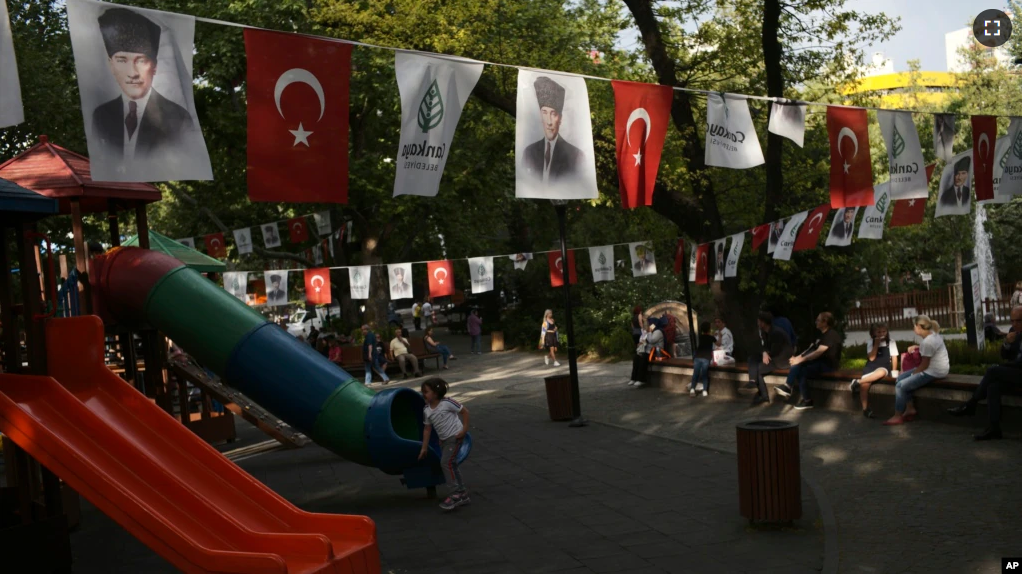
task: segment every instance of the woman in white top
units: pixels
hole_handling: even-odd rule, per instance
[[[912,403],[912,393],[917,389],[929,383],[947,376],[950,370],[949,356],[944,342],[939,333],[940,325],[926,316],[918,316],[914,323],[914,333],[923,339],[920,346],[911,346],[906,352],[911,353],[919,349],[922,363],[913,370],[901,373],[896,384],[896,414],[883,425],[900,425],[915,419],[916,411]]]
[[[896,342],[890,339],[887,323],[876,323],[870,326],[869,332],[870,336],[866,350],[868,361],[862,372],[862,377],[851,382],[850,387],[854,400],[857,395],[860,400],[864,416],[871,419],[874,415],[868,406],[869,397],[868,392],[871,384],[890,375],[893,365],[892,360],[896,361],[899,355]]]

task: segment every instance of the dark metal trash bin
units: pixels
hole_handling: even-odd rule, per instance
[[[569,375],[556,375],[545,378],[546,395],[548,403],[548,409],[551,420],[556,421],[567,421],[573,419],[571,391],[571,383]]]
[[[736,425],[740,514],[751,522],[788,522],[802,517],[799,437],[798,423],[778,420],[759,420]]]

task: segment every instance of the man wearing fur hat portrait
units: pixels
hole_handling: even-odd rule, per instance
[[[949,207],[959,207],[968,206],[970,201],[969,172],[971,161],[969,157],[963,157],[954,165],[951,185],[944,189],[941,194],[939,200],[941,205]]]
[[[161,95],[153,87],[160,44],[161,27],[144,16],[126,8],[111,8],[98,17],[98,23],[108,58],[108,66],[122,93],[118,97],[95,108],[93,115],[93,133],[110,152],[115,160],[130,161],[136,158],[144,159],[164,146],[178,144],[186,132],[196,129],[193,120],[186,109]]]
[[[565,93],[564,88],[546,76],[541,76],[535,80],[534,85],[541,114],[544,131],[544,138],[528,146],[525,150],[524,164],[529,174],[545,183],[554,183],[563,178],[575,177],[583,160],[583,154],[579,149],[564,140],[560,133]]]

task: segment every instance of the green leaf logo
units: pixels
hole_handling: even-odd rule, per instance
[[[598,258],[598,262],[602,265],[606,265],[606,261],[607,261],[605,254],[601,251],[599,254]]]
[[[1022,160],[1022,130],[1017,130],[1016,136],[1012,145],[1012,152],[1015,157]]]
[[[486,276],[486,270],[484,265],[479,265],[477,271],[477,275],[481,278]]]
[[[426,133],[440,124],[443,118],[444,112],[444,107],[439,87],[435,79],[434,80],[420,102],[418,113],[418,126]]]
[[[888,201],[888,194],[884,193],[880,197],[876,203],[875,208],[877,212],[881,213],[885,213]]]
[[[905,142],[896,125],[895,124],[894,129],[892,146],[894,158],[898,158],[903,152],[905,148]]]
[[[357,283],[361,282],[362,278],[362,277],[359,270],[355,270],[353,278],[355,283]]]

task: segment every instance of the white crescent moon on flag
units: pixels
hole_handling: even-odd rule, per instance
[[[986,133],[982,133],[979,138],[978,144],[977,148],[980,156],[984,158],[987,156],[987,153],[982,150],[985,142],[988,153],[990,149],[990,144],[989,135]]]
[[[301,233],[303,225],[301,222],[296,222],[292,225],[292,229],[297,233]]]
[[[563,273],[563,268],[562,259],[563,258],[559,257],[555,259],[555,266],[558,270],[559,271]]]
[[[651,122],[650,117],[645,109],[640,107],[631,112],[626,123],[626,140],[629,147],[631,147],[630,138],[630,130],[631,126],[636,120],[641,119],[645,122],[644,132],[645,136],[643,142],[647,141],[650,134]]]
[[[294,68],[284,72],[277,80],[274,90],[274,98],[276,106],[281,117],[284,118],[280,102],[281,96],[286,87],[293,83],[304,83],[310,86],[316,93],[319,99],[320,107],[320,112],[318,120],[321,119],[325,111],[325,97],[323,89],[318,79],[310,72],[304,69],[298,68]]]
[[[315,286],[317,285],[317,279],[320,286],[325,285],[325,281],[322,276],[318,275],[314,275],[310,283]]]
[[[434,278],[439,280],[442,278],[438,277],[438,275],[442,270],[444,277],[445,279],[448,275],[446,268],[442,267],[438,267],[434,272]]]
[[[219,238],[213,238],[210,243],[214,247],[220,245],[221,242],[220,242]]]
[[[848,127],[843,127],[839,132],[837,142],[837,146],[839,154],[842,158],[844,157],[841,151],[841,144],[842,138],[847,136],[852,139],[854,146],[854,151],[852,157],[853,159],[857,154],[859,144],[855,133]]]
[[[822,212],[818,212],[810,221],[809,224],[808,229],[810,233],[813,231],[816,222],[822,222],[823,216]]]

